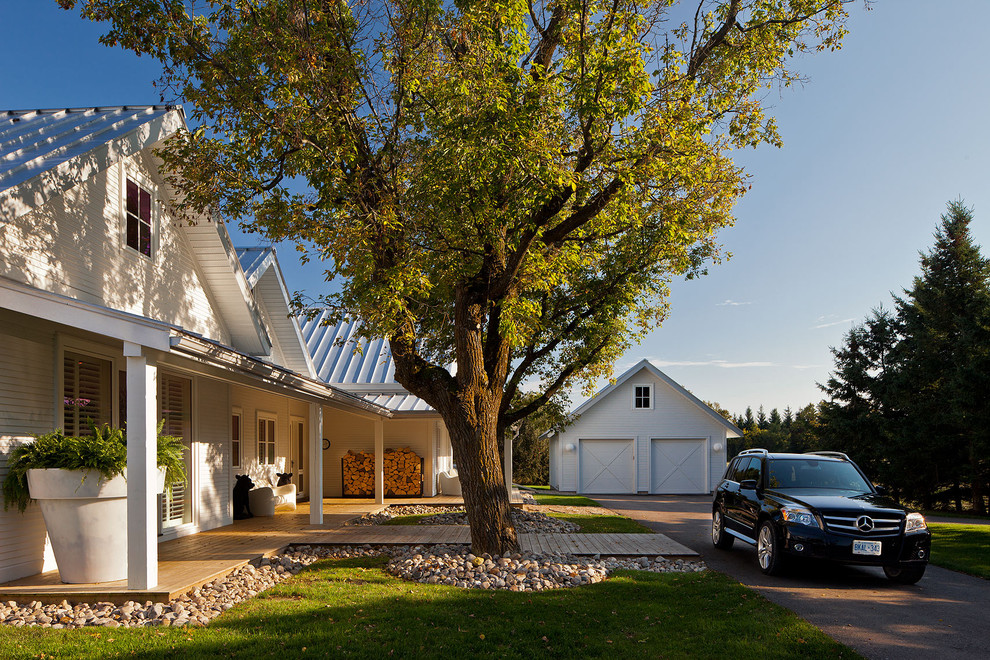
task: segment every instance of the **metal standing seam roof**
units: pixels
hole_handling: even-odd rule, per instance
[[[0,112],[0,192],[9,189],[90,151],[97,145],[107,143],[124,136],[140,126],[181,108],[169,105],[155,105],[29,110],[15,110]]]
[[[333,325],[325,325],[329,315],[325,310],[313,319],[299,318],[304,339],[309,349],[319,379],[327,383],[358,395],[366,400],[394,411],[409,412],[427,412],[433,410],[426,402],[406,391],[394,378],[395,367],[387,340],[381,339],[366,340],[359,337],[360,323],[356,321],[342,321]]]

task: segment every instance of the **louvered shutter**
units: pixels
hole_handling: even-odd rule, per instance
[[[66,352],[63,358],[63,393],[64,397],[63,430],[67,435],[88,436],[92,433],[91,424],[101,425],[110,423],[112,410],[110,390],[111,386],[111,365],[109,361],[90,356]]]
[[[164,422],[163,433],[181,438],[187,449],[184,455],[188,477],[192,477],[190,465],[191,415],[191,380],[167,373],[160,373],[160,403]],[[169,527],[184,523],[191,522],[191,495],[188,484],[175,484],[165,492],[162,498],[162,519],[163,527]]]

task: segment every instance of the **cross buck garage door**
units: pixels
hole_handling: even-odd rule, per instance
[[[580,451],[580,492],[606,494],[635,493],[635,477],[634,444],[632,440],[583,440],[579,441]]]
[[[707,441],[703,439],[653,439],[651,445],[651,494],[700,494],[709,492],[706,482],[707,463],[705,459]]]

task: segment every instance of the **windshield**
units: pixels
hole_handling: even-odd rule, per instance
[[[871,492],[872,488],[852,464],[839,461],[822,460],[809,457],[810,458],[775,459],[770,462],[767,484],[769,488],[778,489],[806,488],[819,489],[852,490],[859,492]]]

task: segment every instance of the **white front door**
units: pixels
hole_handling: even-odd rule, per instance
[[[700,494],[709,492],[706,476],[707,463],[705,459],[707,443],[706,439],[653,439],[651,445],[651,494]]]
[[[580,439],[579,443],[580,463],[580,492],[606,494],[635,493],[635,456],[633,440],[590,440]]]

